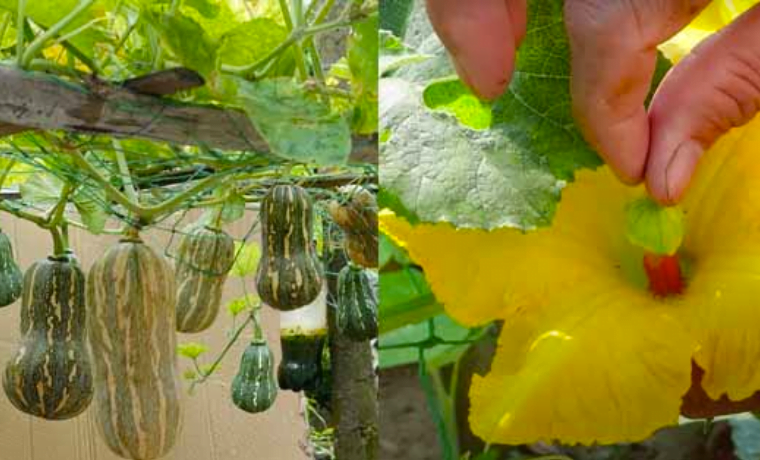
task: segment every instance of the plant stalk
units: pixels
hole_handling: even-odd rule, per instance
[[[62,18],[55,24],[46,31],[34,39],[27,49],[23,52],[23,56],[21,60],[21,67],[26,68],[29,64],[34,56],[42,49],[47,41],[56,35],[89,8],[96,0],[82,0],[69,14]]]

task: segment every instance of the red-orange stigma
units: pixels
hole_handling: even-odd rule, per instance
[[[663,297],[680,294],[683,292],[684,284],[677,255],[658,255],[650,253],[646,253],[643,260],[645,269],[648,279],[650,292],[656,296]]]

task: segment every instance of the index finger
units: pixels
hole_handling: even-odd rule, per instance
[[[526,0],[427,0],[427,8],[429,17],[436,32],[451,55],[460,77],[476,94],[487,99],[495,98],[503,93],[511,77],[514,67],[515,52],[519,41],[525,32],[526,12]]]

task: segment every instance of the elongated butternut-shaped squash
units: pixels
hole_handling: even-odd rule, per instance
[[[176,289],[174,275],[167,261],[138,238],[125,238],[110,248],[91,268],[87,281],[88,304],[90,308],[88,325],[94,370],[96,416],[100,432],[111,450],[122,457],[138,460],[149,460],[161,457],[168,453],[176,439],[180,417],[179,384],[176,371],[175,293]]]
[[[0,229],[0,307],[9,305],[16,301],[21,295],[23,283],[23,276],[21,271],[15,260],[11,243],[9,237]]]
[[[322,266],[313,244],[313,219],[312,200],[304,188],[293,185],[277,185],[270,190],[261,202],[260,214],[262,253],[257,272],[256,283],[258,293],[263,302],[281,311],[293,310],[308,304],[316,298],[322,286],[323,274]]]
[[[91,366],[86,343],[85,276],[77,264],[64,256],[40,260],[31,265],[25,273],[20,320],[22,337],[19,350],[6,366],[3,381],[4,391],[14,406],[23,412],[46,419],[57,420],[72,418],[86,409],[92,400],[93,390]]]
[[[208,328],[214,321],[218,314],[224,285],[235,258],[234,239],[222,230],[205,227],[199,227],[182,236],[177,253],[176,265],[177,293],[176,315],[178,331],[188,333],[199,332]]]

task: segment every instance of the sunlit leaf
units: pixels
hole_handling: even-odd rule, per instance
[[[241,24],[227,33],[222,37],[219,52],[220,60],[226,64],[233,65],[245,65],[254,63],[266,56],[287,37],[288,33],[285,28],[269,18],[255,18],[247,22]]]
[[[203,28],[193,19],[179,13],[171,14],[146,12],[146,16],[158,31],[164,44],[184,66],[194,70],[207,78],[216,69],[217,56],[217,44],[210,39]]]
[[[195,342],[189,342],[187,343],[182,343],[177,346],[177,351],[179,355],[192,359],[196,359],[197,358],[204,353],[208,351],[208,346],[204,344]]]
[[[227,308],[228,312],[234,317],[241,313],[254,307],[260,304],[260,300],[258,296],[254,294],[245,294],[247,295],[234,299],[228,303]]]

